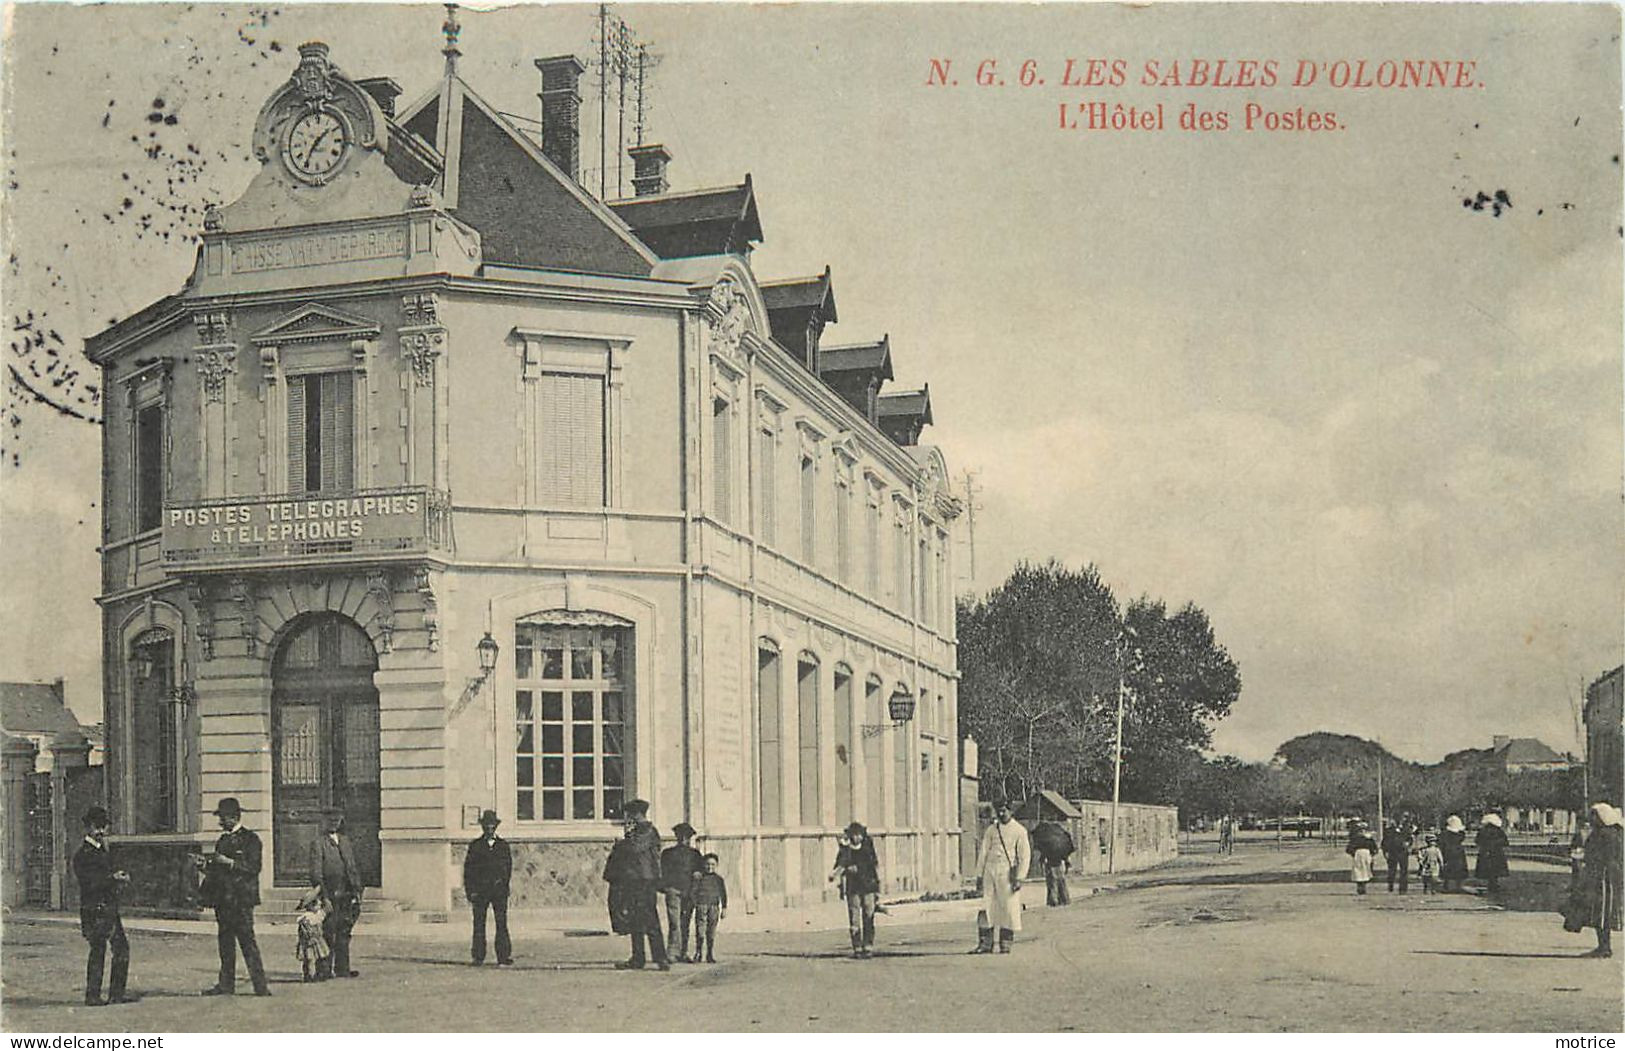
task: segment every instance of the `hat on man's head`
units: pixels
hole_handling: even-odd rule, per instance
[[[680,838],[691,837],[696,834],[696,829],[689,822],[683,821],[672,827],[673,834]]]
[[[243,811],[239,801],[234,797],[224,797],[219,802],[213,813],[217,816],[240,817]]]
[[[649,809],[650,804],[646,801],[641,799],[632,799],[625,803],[623,809],[625,814],[635,816],[642,816],[647,814]]]
[[[480,814],[479,823],[483,827],[493,827],[502,823],[495,810],[487,809]]]
[[[990,802],[992,809],[996,811],[1003,809],[1015,810],[1015,804],[1009,798],[1002,796],[995,796]]]
[[[83,824],[85,828],[103,827],[110,824],[109,814],[105,808],[98,806],[93,806],[86,811],[83,816]]]
[[[850,835],[856,835],[861,836],[867,834],[867,829],[861,822],[853,821],[847,826],[845,831]]]
[[[346,812],[344,807],[334,805],[325,807],[322,812],[324,816],[328,817],[337,816],[342,818],[346,816]]]

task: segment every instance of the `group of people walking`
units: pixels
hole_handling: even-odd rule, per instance
[[[1459,815],[1449,815],[1442,830],[1422,832],[1408,816],[1387,824],[1379,841],[1361,819],[1351,820],[1346,852],[1351,858],[1351,877],[1357,894],[1364,895],[1374,878],[1378,855],[1386,862],[1388,892],[1406,893],[1413,861],[1424,893],[1432,893],[1436,882],[1443,893],[1461,893],[1468,875],[1466,826]],[[1621,930],[1621,889],[1625,855],[1625,816],[1610,804],[1598,802],[1590,807],[1590,831],[1582,838],[1577,834],[1573,851],[1570,887],[1563,915],[1565,929],[1577,933],[1591,927],[1596,932],[1597,946],[1589,955],[1611,957],[1611,931]],[[1473,877],[1484,882],[1487,893],[1496,895],[1509,872],[1507,853],[1509,842],[1501,816],[1493,812],[1482,815],[1474,844],[1476,855]]]
[[[1449,815],[1442,831],[1422,830],[1414,818],[1404,815],[1384,824],[1379,841],[1363,818],[1351,819],[1345,852],[1351,857],[1351,879],[1358,895],[1363,895],[1375,877],[1378,858],[1385,864],[1387,891],[1407,894],[1413,866],[1424,894],[1461,892],[1468,876],[1466,826],[1458,815]],[[1500,816],[1489,812],[1482,817],[1475,842],[1477,857],[1473,875],[1484,882],[1489,893],[1498,893],[1500,881],[1508,874],[1507,853],[1508,840]]]

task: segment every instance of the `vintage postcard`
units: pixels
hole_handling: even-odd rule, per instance
[[[806,4],[11,4],[5,8],[3,103],[6,383],[0,493],[4,812],[3,1026],[12,1033],[712,1031],[1560,1033],[1581,1043],[1620,1030],[1622,556],[1621,9],[1603,4]]]

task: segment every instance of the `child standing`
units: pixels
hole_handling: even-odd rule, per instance
[[[321,887],[311,887],[301,898],[298,905],[298,933],[296,953],[301,963],[304,982],[318,981],[321,970],[319,965],[329,957],[330,950],[324,935],[323,925],[329,912],[329,907]]]
[[[1434,832],[1428,832],[1425,836],[1425,845],[1420,853],[1418,869],[1424,894],[1432,894],[1434,881],[1443,869],[1443,854],[1437,844],[1438,837]]]
[[[714,951],[718,922],[726,916],[727,892],[725,880],[717,870],[720,860],[716,853],[708,853],[703,856],[704,871],[693,876],[691,891],[695,916],[695,961],[700,960],[702,948],[705,963],[715,963]]]

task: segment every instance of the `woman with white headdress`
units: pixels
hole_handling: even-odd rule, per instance
[[[1438,845],[1443,857],[1443,866],[1440,874],[1443,882],[1443,893],[1461,892],[1463,882],[1468,876],[1465,845],[1465,826],[1460,816],[1452,814],[1447,819],[1444,830],[1440,833]]]
[[[1625,817],[1610,804],[1598,802],[1591,807],[1593,829],[1585,841],[1582,867],[1573,887],[1565,914],[1565,928],[1575,933],[1589,926],[1596,929],[1597,947],[1587,955],[1594,957],[1611,957],[1611,931],[1621,929],[1622,870],[1625,866]]]
[[[1509,874],[1507,858],[1508,837],[1505,833],[1501,817],[1494,812],[1483,814],[1475,842],[1476,851],[1475,878],[1485,881],[1488,893],[1495,894],[1499,889],[1499,880]]]

